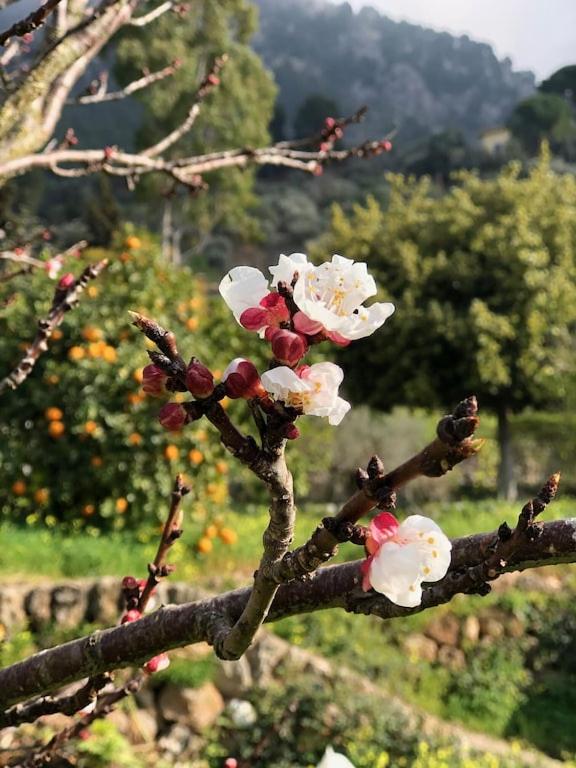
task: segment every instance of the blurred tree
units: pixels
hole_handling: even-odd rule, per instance
[[[337,103],[332,99],[321,94],[312,94],[305,99],[297,111],[294,121],[294,134],[297,136],[308,136],[313,135],[323,128],[324,121],[327,116],[331,116],[335,117],[339,115],[339,108]]]
[[[571,100],[576,106],[576,65],[569,65],[558,70],[540,84],[539,89],[542,93],[551,93],[560,95]]]
[[[500,452],[499,495],[513,498],[515,491],[509,423],[510,414],[529,406],[544,407],[560,403],[567,394],[573,362],[569,354],[574,348],[571,334],[576,327],[576,179],[552,173],[546,152],[526,178],[521,178],[519,164],[511,164],[496,178],[484,180],[474,173],[461,172],[458,183],[439,198],[427,178],[419,181],[391,175],[389,207],[384,211],[373,197],[348,215],[336,206],[330,231],[315,250],[344,253],[351,258],[368,262],[385,294],[397,304],[397,313],[389,322],[389,331],[352,346],[341,359],[354,397],[386,410],[397,404],[427,406],[451,404],[464,394],[475,392],[483,405],[497,413]]]
[[[139,135],[139,146],[144,147],[159,140],[183,122],[190,108],[195,84],[201,80],[207,65],[215,56],[227,53],[232,61],[221,73],[222,83],[209,101],[205,103],[192,131],[181,139],[170,155],[185,156],[224,149],[231,146],[259,146],[269,141],[267,128],[272,118],[276,90],[271,78],[249,45],[256,23],[255,9],[245,0],[226,0],[218,3],[202,0],[190,8],[185,23],[174,14],[166,14],[149,27],[123,31],[117,50],[116,72],[122,83],[128,83],[141,75],[142,69],[159,70],[172,61],[178,61],[180,66],[167,87],[158,86],[140,91],[138,95],[146,107],[145,121]],[[253,171],[229,169],[210,176],[211,195],[192,196],[166,196],[164,206],[170,209],[164,216],[165,241],[182,243],[182,249],[191,241],[204,245],[216,227],[236,233],[253,233],[255,225],[249,214],[255,201],[252,191]],[[172,191],[166,180],[156,177],[145,180],[141,187],[146,197]],[[173,253],[173,260],[178,261],[181,255]]]
[[[532,155],[536,154],[540,145],[543,140],[548,140],[555,151],[572,159],[576,142],[576,124],[572,107],[564,97],[553,93],[539,93],[517,105],[509,120],[509,126],[513,134],[520,142],[525,150]]]

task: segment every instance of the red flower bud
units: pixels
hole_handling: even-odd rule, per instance
[[[241,325],[249,331],[258,331],[267,325],[269,312],[265,309],[261,307],[253,307],[243,311],[239,319]]]
[[[288,440],[292,440],[296,439],[300,436],[300,432],[298,428],[292,423],[285,426],[284,435]]]
[[[306,340],[303,335],[287,330],[279,329],[266,337],[271,339],[272,351],[276,360],[291,367],[295,366],[305,354],[308,348]]]
[[[331,129],[335,126],[336,122],[335,118],[331,117],[326,117],[324,121],[325,127],[329,129]]]
[[[168,655],[166,653],[162,653],[150,659],[144,666],[144,669],[151,674],[165,669],[169,666],[170,662]]]
[[[208,75],[207,79],[207,83],[208,83],[213,86],[216,86],[220,84],[220,78],[216,75],[212,73],[212,74]]]
[[[168,377],[166,375],[160,368],[152,364],[150,364],[143,369],[143,376],[142,387],[144,392],[150,396],[159,397],[163,396],[167,393],[165,386]]]
[[[226,759],[224,764],[224,768],[238,768],[238,762],[235,757],[230,757]]]
[[[194,396],[200,398],[205,398],[212,394],[214,387],[214,378],[212,372],[204,365],[193,358],[187,369],[186,376],[186,385],[190,393]]]
[[[331,143],[327,142],[322,142],[319,147],[320,152],[328,152],[331,148],[332,147]]]
[[[166,403],[160,410],[158,418],[161,425],[169,431],[177,432],[181,430],[187,421],[187,414],[182,405],[175,403]]]
[[[141,618],[142,615],[140,611],[136,609],[133,609],[128,611],[122,616],[121,620],[121,624],[130,623],[137,620]]]
[[[387,152],[391,151],[392,147],[392,142],[388,140],[385,140],[380,143],[381,148],[386,152]]]
[[[122,580],[122,589],[130,591],[138,589],[138,582],[136,578],[132,576],[125,576]]]
[[[26,32],[22,37],[22,41],[27,45],[29,45],[33,40],[33,33],[29,32]]]
[[[71,273],[65,273],[60,279],[58,283],[58,288],[61,290],[67,290],[72,287],[75,283],[75,276]]]
[[[249,399],[257,397],[266,397],[266,392],[262,386],[258,372],[254,364],[247,360],[240,358],[236,358],[228,367],[224,373],[223,380],[227,396],[233,399],[242,398]]]

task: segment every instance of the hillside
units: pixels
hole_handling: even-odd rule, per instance
[[[536,84],[532,72],[515,72],[509,59],[499,61],[490,45],[473,41],[467,36],[456,37],[404,22],[395,22],[368,6],[355,14],[348,3],[337,5],[321,0],[255,0],[260,9],[260,30],[254,42],[254,47],[274,74],[280,89],[279,101],[286,113],[285,124],[289,134],[296,114],[306,97],[317,94],[333,99],[343,114],[367,103],[371,111],[364,128],[366,136],[398,126],[405,141],[449,129],[460,130],[472,139],[483,129],[504,122],[515,104],[532,93]]]

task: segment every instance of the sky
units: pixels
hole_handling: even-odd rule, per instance
[[[516,69],[528,69],[533,71],[539,80],[545,78],[562,66],[576,63],[576,0],[348,0],[356,10],[364,5],[370,5],[394,19],[410,21],[456,34],[466,34],[475,39],[492,44],[499,58],[510,57]],[[330,0],[337,3],[343,0]]]

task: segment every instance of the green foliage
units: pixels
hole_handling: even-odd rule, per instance
[[[496,178],[485,180],[472,173],[462,173],[448,193],[437,198],[429,181],[390,176],[391,192],[386,211],[373,198],[347,216],[340,207],[335,209],[331,228],[315,251],[342,253],[356,260],[367,261],[383,291],[383,298],[394,300],[398,310],[379,334],[348,349],[341,357],[354,398],[385,409],[399,403],[451,406],[469,392],[476,392],[482,406],[520,410],[529,405],[540,406],[560,402],[566,397],[572,360],[572,334],[576,320],[576,288],[574,255],[576,244],[576,179],[552,173],[546,153],[526,178],[520,176],[520,168],[512,164]]]
[[[487,723],[492,723],[491,732],[500,735],[506,734],[507,726],[516,709],[524,702],[523,689],[530,679],[524,665],[524,658],[517,639],[494,646],[476,648],[467,660],[466,667],[453,677],[447,691],[444,713],[450,719],[463,720],[474,728],[484,729]]]
[[[553,149],[563,154],[572,155],[570,148],[576,146],[576,123],[571,106],[563,97],[552,92],[536,93],[536,95],[519,103],[514,110],[509,120],[509,127],[527,152],[532,155],[536,153],[542,141],[549,141]]]
[[[394,765],[400,760],[415,756],[417,749],[417,731],[392,703],[388,707],[382,698],[358,692],[353,696],[344,688],[308,676],[300,676],[281,686],[274,686],[262,691],[254,691],[251,699],[258,713],[257,723],[248,730],[236,730],[225,720],[214,735],[208,753],[210,768],[219,768],[227,755],[233,754],[241,761],[246,760],[252,768],[297,768],[316,764],[329,744],[337,751],[353,755],[356,768],[374,768],[383,753],[388,753]]]
[[[213,679],[217,669],[217,662],[216,657],[212,654],[205,657],[195,658],[190,658],[178,656],[178,652],[172,652],[171,657],[170,665],[167,669],[157,673],[151,678],[151,682],[154,687],[159,687],[166,683],[170,683],[181,687],[190,688],[196,688],[201,687],[204,683]]]
[[[81,765],[85,768],[108,768],[112,765],[119,768],[142,768],[146,764],[137,757],[132,747],[126,738],[119,732],[114,724],[105,720],[97,720],[91,726],[85,738],[77,742],[76,748],[82,757]]]
[[[44,521],[50,527],[63,520],[77,529],[83,525],[117,529],[163,519],[175,471],[187,473],[194,488],[193,507],[205,517],[227,500],[227,465],[223,450],[204,425],[194,424],[180,434],[166,433],[159,425],[156,414],[163,401],[144,397],[139,388],[141,368],[148,363],[144,338],[131,325],[128,310],[138,310],[171,327],[178,334],[185,357],[195,353],[221,371],[242,343],[234,338],[235,326],[221,312],[220,303],[209,299],[201,282],[186,270],[168,270],[157,258],[156,244],[132,236],[112,252],[91,251],[85,255],[88,262],[109,255],[112,263],[100,279],[89,286],[83,301],[52,339],[50,353],[42,356],[30,379],[13,393],[8,394],[2,416],[0,455],[2,484],[0,507],[3,515],[22,522]],[[46,313],[53,286],[42,273],[15,284],[20,294],[2,318],[1,370],[8,371],[21,354],[21,345],[30,339],[35,318]]]
[[[157,70],[177,59],[180,64],[178,71],[165,83],[143,90],[139,95],[146,108],[144,123],[138,144],[145,146],[157,141],[182,123],[192,105],[196,88],[206,73],[206,68],[215,57],[227,53],[230,59],[221,74],[221,83],[203,104],[193,130],[180,140],[170,152],[183,156],[237,147],[265,145],[269,139],[267,128],[272,115],[275,91],[271,78],[249,44],[255,29],[255,9],[245,0],[226,0],[217,3],[204,0],[192,4],[183,19],[172,13],[165,14],[150,26],[122,34],[117,49],[117,71],[122,83],[126,83],[140,76],[142,69]],[[251,193],[253,177],[252,171],[229,169],[210,176],[210,195],[174,200],[179,224],[193,248],[216,227],[227,229],[244,236],[255,228],[248,214],[256,201]],[[163,180],[155,179],[145,183],[143,189],[155,196],[166,186]]]
[[[540,84],[539,90],[544,93],[552,93],[567,97],[575,103],[576,97],[576,65],[568,65],[558,70]]]

